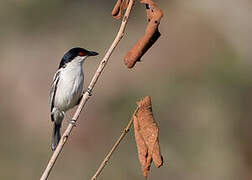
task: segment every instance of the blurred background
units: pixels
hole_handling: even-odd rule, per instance
[[[251,49],[252,35],[252,2],[248,0],[232,1],[220,0],[171,0],[167,1],[155,0],[165,13],[160,25],[161,37],[133,69],[127,69],[123,62],[123,57],[131,47],[144,33],[146,22],[144,5],[136,2],[131,14],[124,38],[120,42],[94,89],[93,95],[82,112],[77,125],[59,158],[49,179],[59,180],[74,179],[90,179],[130,118],[136,107],[135,102],[149,94],[152,98],[154,116],[160,128],[160,138],[161,149],[164,159],[164,166],[157,170],[153,165],[148,179],[199,180],[221,180],[252,179],[252,121],[252,53]],[[100,61],[117,33],[120,23],[109,16],[116,1],[80,0],[0,0],[0,81],[1,91],[0,116],[0,179],[10,180],[21,179],[39,179],[52,153],[50,148],[52,125],[49,114],[49,94],[52,78],[64,53],[72,47],[79,46],[100,52],[100,56],[91,58],[84,64],[86,88]],[[101,175],[99,179],[143,180],[132,129],[120,145]],[[69,116],[75,111],[70,111]]]

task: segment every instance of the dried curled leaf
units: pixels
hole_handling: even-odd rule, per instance
[[[150,168],[150,167],[152,160],[153,160],[156,167],[158,167],[162,166],[163,162],[163,160],[160,151],[160,147],[158,139],[158,128],[156,123],[155,123],[152,111],[151,100],[149,96],[144,97],[141,101],[137,102],[138,108],[136,112],[133,115],[134,128],[136,144],[137,144],[138,154],[139,160],[142,167],[142,172],[144,177],[147,177],[147,174]]]
[[[114,17],[116,19],[120,19],[122,16],[122,10],[127,8],[129,1],[127,0],[118,0],[115,5],[111,13],[112,17]]]
[[[157,7],[157,5],[151,0],[139,0],[141,4],[142,3],[145,4],[146,8],[146,14],[148,22],[149,22],[146,28],[144,36],[140,38],[136,44],[129,50],[124,59],[124,64],[129,68],[135,67],[134,66],[141,58],[147,51],[157,40],[160,36],[161,35],[158,29],[158,27],[160,23],[161,18],[163,17],[163,13],[161,9]]]

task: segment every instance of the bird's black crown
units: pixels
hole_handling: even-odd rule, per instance
[[[89,51],[83,48],[77,47],[71,49],[66,53],[65,53],[61,60],[59,67],[59,69],[65,65],[69,62],[71,62],[75,57],[80,56],[94,56],[98,55],[98,53],[93,51]]]

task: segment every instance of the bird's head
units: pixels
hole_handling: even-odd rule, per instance
[[[93,51],[89,51],[83,48],[77,47],[70,49],[68,52],[63,55],[65,56],[63,56],[59,66],[59,69],[66,66],[67,64],[72,62],[74,61],[79,62],[83,62],[85,58],[86,59],[89,56],[94,56],[98,55],[98,53]]]

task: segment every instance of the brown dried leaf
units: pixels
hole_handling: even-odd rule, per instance
[[[141,58],[147,51],[157,40],[160,36],[161,35],[158,29],[158,27],[160,23],[161,18],[163,17],[163,13],[161,9],[157,7],[157,5],[151,0],[139,0],[141,4],[142,3],[145,4],[146,8],[146,14],[148,22],[149,22],[146,28],[144,36],[140,38],[136,44],[132,47],[126,55],[124,59],[124,64],[129,68],[135,67],[134,66]]]
[[[116,19],[120,19],[122,16],[122,10],[127,8],[129,1],[127,0],[118,0],[115,5],[111,13],[112,17],[114,17]]]
[[[146,177],[147,177],[148,166],[146,165],[147,163],[146,164],[147,159],[146,158],[148,154],[148,149],[140,132],[140,129],[137,118],[136,116],[133,116],[134,119],[133,119],[135,135],[136,145],[137,143],[138,154],[139,160],[142,167],[143,176]]]
[[[157,7],[157,5],[151,0],[139,0],[141,4],[145,4],[146,8],[146,14],[148,22],[149,22],[146,28],[144,36],[140,38],[137,42],[129,51],[124,58],[124,62],[127,67],[130,68],[134,67],[135,63],[141,60],[141,58],[148,50],[157,40],[160,36],[161,35],[158,29],[158,27],[160,23],[161,18],[163,17],[163,13],[161,9]]]
[[[134,113],[133,118],[134,124],[135,138],[137,146],[139,160],[142,167],[143,176],[147,178],[147,172],[149,171],[152,160],[153,160],[156,167],[160,167],[161,166],[163,162],[162,157],[160,153],[160,148],[158,140],[158,128],[156,123],[155,123],[152,111],[151,100],[149,96],[144,97],[141,101],[137,102],[138,108],[136,112]]]

